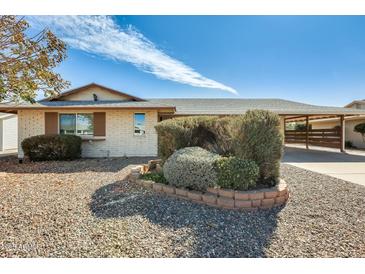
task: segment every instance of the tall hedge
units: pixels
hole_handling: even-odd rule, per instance
[[[205,116],[185,117],[170,119],[159,123],[156,127],[158,133],[159,143],[158,147],[159,153],[159,157],[164,161],[177,150],[186,147],[199,146],[211,152],[224,156],[236,156],[237,158],[251,160],[255,162],[259,167],[259,182],[269,185],[276,183],[279,176],[280,161],[282,156],[282,151],[283,137],[280,131],[280,120],[278,114],[263,110],[250,110],[243,115],[235,116],[229,116],[222,118],[215,116]]]
[[[71,160],[76,159],[81,157],[81,147],[82,141],[81,137],[73,135],[37,135],[24,139],[21,144],[22,148],[26,157],[27,155],[31,161],[63,160]]]
[[[215,153],[222,155],[230,155],[232,152],[232,139],[230,133],[231,117],[226,117],[220,118],[216,116],[197,116],[193,117],[183,117],[166,120],[159,123],[155,126],[158,136],[158,153],[160,158],[164,161],[177,150],[186,147],[192,147],[196,146],[201,147]]]
[[[280,131],[280,120],[277,114],[264,110],[250,110],[243,115],[236,118],[234,124],[234,130],[233,134],[234,144],[234,153],[236,157],[255,161],[259,168],[259,180],[266,184],[276,184],[280,174],[279,168],[283,150],[283,137]]]

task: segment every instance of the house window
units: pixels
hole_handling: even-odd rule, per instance
[[[144,135],[145,133],[145,114],[143,113],[135,113],[134,116],[134,135]]]
[[[59,122],[60,134],[64,134],[85,135],[93,135],[93,114],[89,113],[78,113],[76,114],[60,114]]]

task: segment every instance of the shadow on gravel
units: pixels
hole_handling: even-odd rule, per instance
[[[70,161],[52,161],[34,162],[26,161],[21,164],[18,163],[18,159],[14,157],[0,159],[0,172],[19,173],[35,173],[33,174],[41,173],[75,173],[87,171],[98,172],[104,173],[105,172],[117,172],[123,169],[129,165],[135,165],[145,163],[149,160],[156,158],[152,157],[134,157],[98,158],[96,159],[86,158]]]
[[[124,182],[116,182],[98,189],[93,195],[90,207],[92,212],[96,217],[104,219],[113,218],[121,218],[131,216],[143,216],[153,223],[175,230],[182,228],[186,228],[191,232],[189,236],[196,238],[195,243],[194,250],[188,250],[185,256],[183,253],[181,256],[199,257],[266,257],[265,250],[277,225],[277,215],[281,208],[269,210],[262,210],[255,212],[243,212],[228,210],[214,208],[154,193],[146,190],[138,189],[129,186]],[[177,250],[179,243],[184,240],[177,234],[176,238],[172,239],[176,244]],[[149,235],[150,231],[146,230],[144,234]]]

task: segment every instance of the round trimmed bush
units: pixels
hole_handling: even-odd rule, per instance
[[[237,190],[246,190],[255,186],[259,176],[259,167],[254,161],[250,160],[242,159],[235,157],[222,157],[215,162],[218,175],[218,179],[217,183],[220,187],[225,188]]]
[[[199,147],[187,147],[176,151],[167,159],[163,167],[164,175],[170,185],[177,187],[203,191],[210,187],[216,186],[217,181],[217,173],[213,164],[221,157],[218,154],[212,153]]]
[[[25,156],[28,156],[31,161],[63,160],[70,160],[77,159],[81,157],[81,147],[82,141],[81,137],[73,135],[37,135],[24,139],[21,144]]]

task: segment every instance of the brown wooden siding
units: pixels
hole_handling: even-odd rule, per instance
[[[310,145],[327,147],[336,148],[341,148],[341,135],[339,129],[308,129],[308,133],[304,130],[285,130],[285,143],[299,143],[306,144],[308,139],[308,144]]]
[[[45,112],[45,134],[48,135],[58,134],[58,113],[56,112]]]
[[[106,136],[106,113],[104,112],[94,112],[94,136]]]

